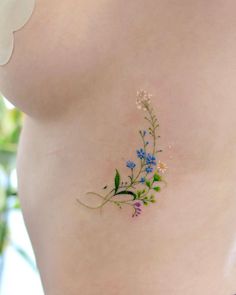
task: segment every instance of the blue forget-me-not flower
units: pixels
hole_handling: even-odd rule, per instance
[[[149,167],[145,167],[147,168],[145,169],[147,173],[151,173],[153,171],[153,167],[147,166]]]
[[[140,183],[145,183],[145,177],[141,177],[140,179]]]
[[[138,158],[143,159],[145,158],[146,154],[144,150],[145,149],[140,148],[140,149],[136,151],[137,153]]]
[[[149,153],[148,153],[146,157],[146,164],[149,165],[156,165],[156,160],[155,156]]]
[[[131,169],[134,169],[136,165],[134,162],[129,160],[129,161],[126,162],[126,166]]]

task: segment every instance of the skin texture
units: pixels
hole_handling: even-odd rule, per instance
[[[236,227],[235,168],[236,156],[235,111],[236,75],[235,1],[224,0],[210,1],[163,1],[86,0],[53,1],[39,0],[30,22],[15,35],[15,52],[9,64],[0,69],[0,89],[7,97],[27,114],[19,148],[18,159],[19,192],[25,220],[35,252],[46,295],[82,294],[137,295],[151,294],[168,295],[210,295],[233,295],[236,291],[236,264],[235,251]],[[158,203],[147,208],[141,217],[133,220],[128,207],[121,211],[109,204],[100,211],[89,210],[76,203],[75,198],[84,196],[87,191],[95,191],[107,183],[113,182],[115,168],[119,168],[123,175],[128,174],[124,162],[131,158],[140,144],[137,130],[144,127],[143,115],[135,106],[136,93],[142,87],[154,95],[153,102],[161,125],[160,132],[161,136],[160,147],[164,149],[162,160],[170,166],[166,178],[168,186],[160,193]]]

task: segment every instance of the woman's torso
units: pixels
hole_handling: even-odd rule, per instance
[[[27,113],[18,155],[19,192],[26,223],[34,248],[45,289],[47,295],[74,294],[155,294],[166,295],[199,294],[232,295],[236,292],[235,271],[235,177],[234,165],[236,161],[235,142],[235,73],[236,69],[235,6],[234,1],[182,1],[181,4],[174,1],[87,1],[48,2],[38,1],[32,18],[24,29],[15,34],[15,52],[9,64],[0,69],[0,88],[6,96]],[[115,168],[119,168],[125,173],[124,163],[133,153],[139,145],[137,130],[142,127],[143,119],[135,104],[136,91],[142,88],[154,93],[153,104],[157,111],[160,126],[162,157],[169,167],[166,177],[168,185],[161,193],[155,206],[146,208],[145,213],[134,221],[125,210],[121,212],[112,206],[104,207],[102,213],[79,206],[75,199],[91,189],[95,190],[108,181],[112,182]]]

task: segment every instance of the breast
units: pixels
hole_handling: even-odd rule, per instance
[[[25,112],[32,116],[42,116],[57,117],[82,99],[93,99],[111,89],[111,93],[116,95],[120,89],[128,89],[132,83],[135,88],[150,87],[160,94],[164,103],[176,106],[173,110],[178,118],[180,106],[184,107],[186,114],[190,114],[189,109],[200,112],[199,103],[208,116],[212,114],[203,104],[215,106],[216,99],[220,102],[219,96],[226,96],[232,106],[235,93],[235,83],[234,79],[235,67],[235,44],[234,37],[235,19],[230,4],[225,9],[213,10],[210,6],[207,10],[204,4],[196,4],[190,7],[186,2],[183,6],[183,12],[170,1],[157,1],[150,0],[145,8],[142,0],[128,2],[116,0],[103,0],[95,2],[91,0],[71,1],[42,0],[36,2],[36,6],[33,16],[24,28],[15,33],[15,49],[11,61],[5,66],[0,68],[0,89],[4,95]],[[221,14],[227,21],[222,21]]]
[[[22,110],[32,116],[40,116],[44,114],[57,115],[61,112],[65,112],[66,107],[83,96],[88,95],[89,90],[94,80],[101,78],[101,68],[106,68],[106,65],[111,63],[117,49],[114,50],[114,46],[115,32],[108,23],[111,19],[111,15],[110,10],[115,8],[111,5],[107,5],[106,1],[101,1],[99,5],[91,1],[80,1],[79,6],[77,1],[42,1],[37,1],[34,13],[27,25],[19,31],[15,33],[15,47],[14,52],[10,61],[7,65],[0,67],[0,90],[7,98]]]

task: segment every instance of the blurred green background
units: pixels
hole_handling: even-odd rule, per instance
[[[17,245],[11,238],[11,229],[9,223],[9,216],[14,211],[20,211],[20,203],[17,194],[17,185],[13,185],[16,180],[16,151],[23,120],[23,115],[20,111],[13,107],[9,107],[10,105],[0,94],[0,289],[1,287],[4,270],[6,257],[5,253],[9,247],[13,247],[15,252],[23,258],[30,266],[33,270],[37,272],[36,264],[23,248]]]
[[[9,211],[14,210],[18,210],[20,207],[18,198],[16,190],[12,186],[11,178],[11,174],[15,168],[16,154],[17,145],[22,124],[22,115],[16,108],[10,109],[7,108],[2,96],[0,98],[0,163],[0,229],[0,274],[2,278],[2,274],[4,265],[4,252],[6,248],[10,242],[10,231],[8,225],[8,219]],[[11,197],[11,202],[8,201]]]

